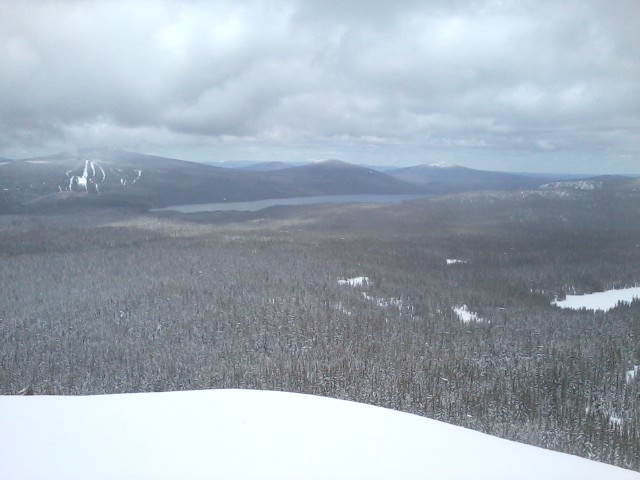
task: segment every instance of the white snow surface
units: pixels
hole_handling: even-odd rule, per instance
[[[463,323],[480,322],[484,322],[485,320],[477,315],[478,314],[469,310],[468,306],[466,304],[454,307],[453,310],[459,318]]]
[[[559,301],[553,301],[552,304],[564,309],[580,309],[609,311],[617,306],[618,302],[629,304],[635,299],[640,299],[640,287],[632,287],[630,288],[610,290],[602,292],[598,292],[585,295],[567,295],[565,300]]]
[[[636,377],[640,371],[640,365],[636,365],[631,369],[626,372],[626,383],[629,383],[633,381]]]
[[[640,480],[639,473],[573,456],[524,445],[418,416],[352,402],[292,393],[242,390],[204,390],[200,391],[67,397],[63,396],[0,396],[0,478],[16,480],[209,479],[338,479],[539,480]]]
[[[361,277],[356,277],[348,279],[339,279],[338,282],[339,285],[347,285],[355,287],[356,286],[367,286],[370,282],[369,278],[365,276],[359,276]]]
[[[83,187],[85,191],[87,191],[87,187],[88,171],[89,162],[90,161],[86,160],[82,176],[76,176],[77,185],[80,187]]]
[[[447,265],[458,264],[466,264],[467,262],[466,260],[456,259],[446,259],[446,263]]]

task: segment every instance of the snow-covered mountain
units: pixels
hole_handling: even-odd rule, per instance
[[[60,208],[72,202],[81,205],[89,204],[110,205],[117,203],[147,207],[164,207],[168,205],[256,200],[304,196],[364,194],[403,194],[426,193],[424,188],[397,179],[378,171],[342,162],[330,161],[299,167],[284,166],[252,169],[222,168],[204,164],[110,149],[97,149],[8,162],[0,164],[0,212]]]
[[[0,478],[16,480],[171,479],[338,479],[539,480],[640,480],[639,473],[569,455],[520,444],[417,416],[362,404],[306,395],[277,392],[238,390],[208,390],[202,391],[73,397],[39,396],[0,396]]]

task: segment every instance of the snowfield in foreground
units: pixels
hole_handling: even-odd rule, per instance
[[[17,480],[168,479],[378,479],[569,480],[640,479],[638,473],[572,456],[512,442],[425,418],[362,404],[300,394],[243,390],[207,390],[201,391],[68,397],[60,396],[0,396],[0,478]]]

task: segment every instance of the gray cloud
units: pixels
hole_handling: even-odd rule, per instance
[[[1,3],[0,7],[0,157],[74,147],[108,145],[205,160],[238,158],[249,154],[258,160],[315,158],[329,152],[346,160],[412,164],[443,158],[475,166],[516,170],[559,169],[603,170],[611,167],[640,173],[640,59],[638,55],[640,6],[636,0],[602,1],[381,1],[199,1],[16,0]]]

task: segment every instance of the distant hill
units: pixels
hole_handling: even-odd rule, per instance
[[[183,204],[231,201],[247,201],[274,198],[339,194],[360,194],[421,193],[423,189],[378,172],[342,162],[330,162],[302,167],[295,167],[274,171],[258,171],[224,168],[193,162],[110,149],[83,151],[15,161],[1,166],[0,187],[0,212],[57,208],[73,205],[128,205],[146,208]]]
[[[293,165],[283,162],[274,161],[272,162],[262,162],[249,165],[241,168],[246,170],[259,171],[272,171],[281,170],[293,167]]]
[[[629,178],[628,182],[623,186],[622,186],[618,189],[631,192],[640,193],[640,178]]]
[[[177,201],[205,200],[211,195],[212,180],[222,184],[232,174],[223,169],[197,163],[115,150],[89,150],[70,154],[66,153],[32,159],[15,161],[3,167],[0,187],[10,199],[4,203],[17,203],[29,208],[38,208],[57,205],[62,201],[69,203],[88,202],[82,198],[90,198],[92,203],[122,203],[142,206]]]
[[[256,162],[250,161],[219,161],[221,162],[203,160],[201,163],[212,166],[224,168],[229,169],[241,169],[256,164]]]
[[[442,162],[390,170],[385,172],[396,178],[408,182],[421,185],[427,185],[445,191],[501,190],[533,189],[551,180],[550,178],[539,178],[509,173],[478,170]]]
[[[311,191],[321,191],[325,194],[362,194],[375,192],[382,194],[404,194],[423,193],[427,192],[426,188],[395,178],[390,175],[373,169],[336,160],[329,160],[321,162],[275,171],[270,174],[270,178],[283,182],[303,185]]]

